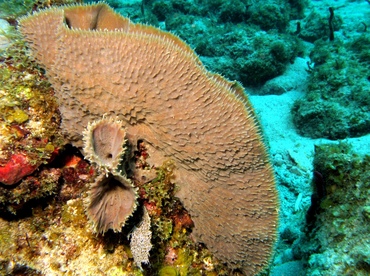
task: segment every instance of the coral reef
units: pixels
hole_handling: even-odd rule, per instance
[[[272,29],[276,29],[282,31],[287,27],[289,19],[289,11],[286,6],[278,3],[264,3],[260,5],[252,5],[251,10],[251,14],[250,21],[255,24],[261,27],[261,29],[267,31]]]
[[[59,180],[61,176],[61,171],[56,168],[44,168],[36,173],[35,173],[30,176],[23,179],[20,184],[15,187],[10,189],[6,189],[2,188],[0,192],[0,211],[5,212],[3,211],[9,212],[14,215],[21,211],[30,203],[35,200],[48,197],[57,194],[60,185]]]
[[[294,123],[298,132],[302,135],[315,138],[343,139],[347,137],[354,137],[363,135],[369,133],[370,129],[370,97],[368,92],[370,88],[368,77],[368,60],[363,58],[366,53],[367,46],[357,47],[363,42],[369,39],[369,35],[364,34],[347,43],[338,40],[333,42],[321,40],[317,41],[311,55],[311,59],[314,64],[309,81],[307,93],[304,98],[296,101],[292,109]]]
[[[9,25],[5,34],[10,44],[1,52],[0,63],[0,180],[0,212],[6,216],[24,215],[32,212],[30,208],[37,200],[46,199],[53,195],[57,194],[60,188],[60,178],[62,173],[59,167],[49,166],[60,150],[64,142],[59,132],[60,117],[58,112],[53,90],[38,66],[28,54],[28,50],[18,32]],[[4,8],[3,12],[8,11]]]
[[[104,244],[104,240],[100,237],[96,237],[89,229],[89,225],[84,214],[83,202],[80,198],[70,200],[61,208],[57,201],[49,205],[46,209],[34,208],[34,216],[20,221],[10,221],[0,220],[1,239],[1,263],[6,264],[6,270],[4,266],[1,273],[13,274],[15,265],[22,265],[38,272],[43,275],[59,275],[63,273],[74,275],[102,275],[100,271],[104,271],[110,275],[113,270],[122,271],[124,269],[129,272],[134,270],[129,266],[134,266],[130,260],[124,244],[117,244],[115,248],[114,253],[110,253]]]
[[[328,39],[330,34],[328,21],[330,15],[329,10],[326,16],[313,9],[304,19],[302,23],[303,27],[299,33],[299,37],[306,41],[313,43],[320,39]],[[333,30],[338,31],[343,23],[342,19],[338,15],[333,18],[332,23]]]
[[[42,164],[47,162],[51,158],[53,153],[62,143],[61,137],[58,133],[59,121],[60,119],[57,110],[57,105],[53,96],[53,92],[49,84],[41,74],[39,70],[29,57],[25,56],[26,49],[24,44],[17,33],[13,30],[8,35],[12,42],[3,55],[5,62],[0,63],[0,111],[2,115],[0,118],[0,139],[1,143],[0,150],[0,181],[4,184],[11,185],[20,181],[23,177],[32,173]]]
[[[277,38],[275,35],[265,34],[261,34],[260,36],[255,38],[253,42],[253,47],[255,50],[242,65],[240,71],[240,76],[246,85],[262,85],[267,81],[282,74],[285,71],[287,64],[292,63],[298,52],[300,47],[299,44],[298,39],[294,37],[289,37],[289,35],[281,35]]]
[[[369,174],[370,170],[370,155],[361,156],[354,153],[350,145],[343,142],[333,144],[327,144],[316,146],[314,166],[315,170],[322,175],[325,187],[326,194],[320,205],[319,210],[317,210],[315,228],[311,230],[310,234],[309,246],[302,245],[302,249],[306,254],[309,250],[310,257],[308,261],[309,265],[308,274],[313,275],[367,275],[370,273],[369,250],[369,238],[370,228],[369,219],[367,211],[370,204]]]
[[[169,156],[176,165],[176,182],[180,189],[176,193],[194,221],[193,235],[199,242],[203,242],[220,261],[227,262],[230,268],[242,270],[245,274],[252,275],[262,270],[269,261],[276,235],[278,205],[273,174],[252,109],[241,88],[237,83],[228,82],[220,76],[206,71],[190,47],[174,36],[151,27],[132,23],[116,14],[104,4],[86,6],[73,6],[43,11],[21,20],[21,31],[29,42],[36,58],[47,71],[48,77],[55,89],[63,119],[62,128],[70,142],[80,147],[82,143],[81,133],[88,123],[99,119],[107,112],[121,120],[126,130],[128,145],[132,149],[143,141],[147,148],[140,153],[147,153],[149,163],[158,168]],[[84,20],[84,14],[93,14],[92,21]],[[214,201],[220,201],[221,205],[214,206]],[[67,19],[68,25],[62,23]],[[205,119],[204,114],[210,115]]]
[[[74,156],[68,159],[63,170],[69,168],[80,172],[78,179],[69,178],[65,180],[59,196],[50,200],[45,208],[41,206],[34,206],[31,216],[16,220],[6,221],[0,217],[0,274],[45,275],[58,275],[62,274],[81,275],[167,275],[168,271],[176,275],[198,275],[203,272],[207,275],[231,275],[233,273],[213,258],[208,250],[196,244],[190,235],[193,225],[186,212],[174,195],[175,187],[173,182],[175,169],[171,161],[166,162],[156,170],[157,177],[151,182],[142,183],[135,179],[136,184],[141,187],[141,197],[144,205],[151,217],[152,242],[156,245],[151,251],[149,261],[151,266],[143,265],[144,273],[136,264],[141,258],[135,258],[135,254],[140,253],[140,247],[136,253],[131,252],[127,236],[131,231],[134,224],[139,225],[140,221],[132,222],[125,226],[122,233],[106,232],[104,236],[93,233],[85,213],[85,199],[88,193],[85,185],[95,178],[86,162],[78,156]],[[74,152],[67,148],[66,156],[70,156]],[[133,241],[131,241],[131,248],[135,248]],[[80,181],[84,185],[77,185]]]
[[[21,154],[13,154],[4,166],[0,168],[0,182],[7,185],[11,185],[20,181],[23,177],[28,175],[32,173],[36,170],[37,166],[31,164],[25,155]]]

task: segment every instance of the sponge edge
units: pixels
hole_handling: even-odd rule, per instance
[[[103,117],[102,119],[89,123],[83,134],[84,147],[83,149],[85,157],[86,158],[97,165],[98,167],[106,172],[112,172],[116,171],[126,151],[126,145],[125,147],[126,139],[125,140],[126,132],[122,125],[121,121],[111,118],[107,118]]]

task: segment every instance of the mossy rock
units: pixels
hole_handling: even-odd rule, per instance
[[[221,10],[219,16],[220,23],[221,22],[229,22],[236,23],[243,22],[247,17],[247,9],[245,4],[240,1],[236,0],[233,1],[227,2],[226,2],[221,6]]]
[[[313,51],[310,55],[314,65],[310,72],[311,74],[308,81],[308,90],[305,97],[295,102],[292,109],[293,117],[293,121],[298,131],[301,135],[313,138],[343,139],[349,137],[358,137],[370,133],[370,96],[368,92],[370,88],[368,64],[361,59],[362,51],[360,45],[365,42],[364,48],[366,53],[366,38],[362,37],[354,40],[353,42],[346,43],[339,41],[332,43],[322,40],[316,42]]]
[[[298,36],[304,40],[312,43],[320,39],[328,40],[330,31],[329,30],[329,26],[328,22],[329,16],[329,10],[326,15],[322,15],[324,14],[313,11],[303,20],[303,22],[301,31]],[[335,15],[333,22],[334,31],[338,31],[341,28],[343,21],[338,15]]]
[[[305,9],[308,5],[308,0],[288,0],[288,2],[290,6],[290,18],[293,19],[299,19],[304,17],[304,11]]]
[[[307,101],[306,99],[302,99],[295,102],[292,109],[293,121],[299,134],[313,138],[327,138],[332,140],[343,139],[347,137],[356,137],[361,136],[369,132],[370,126],[370,117],[368,112],[363,112],[360,110],[353,110],[334,101],[325,101],[321,100]]]
[[[152,9],[152,13],[157,17],[158,21],[165,21],[167,17],[173,16],[172,15],[173,11],[173,7],[171,3],[167,1],[159,1],[154,3]]]
[[[350,44],[350,48],[355,54],[358,57],[359,61],[364,63],[368,65],[370,65],[370,36],[367,32],[358,37],[353,40]]]
[[[257,25],[263,30],[267,31],[272,29],[276,29],[280,31],[284,31],[288,24],[289,20],[289,15],[288,10],[286,5],[281,5],[270,3],[265,3],[267,4],[255,5],[252,6],[251,16],[249,20],[250,23]]]
[[[288,64],[293,62],[301,51],[301,45],[297,38],[289,35],[267,34],[254,38],[253,45],[255,52],[246,58],[245,62],[241,65],[240,76],[242,83],[247,86],[256,86],[264,84],[267,81],[282,74],[285,70]]]
[[[315,231],[311,233],[310,244],[318,244],[311,253],[315,257],[326,256],[330,256],[331,261],[337,265],[333,266],[328,266],[324,263],[320,262],[311,262],[307,274],[311,275],[315,271],[320,271],[326,275],[369,275],[370,269],[369,263],[368,239],[370,232],[370,225],[367,211],[369,210],[370,202],[370,184],[368,180],[370,177],[370,155],[360,155],[353,151],[352,147],[346,143],[342,142],[340,143],[317,145],[315,148],[314,169],[322,175],[323,182],[326,191],[326,195],[320,206],[321,208],[317,215]]]

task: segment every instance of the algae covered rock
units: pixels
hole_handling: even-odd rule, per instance
[[[286,6],[280,3],[275,3],[271,2],[269,3],[265,3],[258,5],[252,5],[251,10],[251,15],[250,22],[257,25],[261,27],[261,29],[267,31],[273,29],[279,29],[277,30],[282,31],[287,27],[289,19],[289,14],[288,10]]]
[[[368,180],[370,177],[370,155],[359,155],[354,152],[349,144],[343,143],[336,144],[327,144],[316,146],[315,150],[314,169],[322,174],[323,180],[322,184],[325,191],[325,195],[317,211],[315,227],[310,234],[312,238],[308,247],[311,249],[310,254],[308,273],[315,273],[317,270],[326,275],[344,275],[348,274],[359,275],[368,275],[370,271],[369,250],[370,223],[367,214],[368,207],[370,203],[370,184]]]
[[[301,50],[300,44],[298,39],[292,36],[288,35],[264,34],[260,34],[259,36],[254,38],[253,44],[254,50],[252,54],[241,64],[240,74],[244,84],[254,86],[263,84],[267,81],[282,74],[285,70],[288,64],[292,63]]]
[[[32,212],[30,206],[41,200],[49,198],[57,193],[60,187],[60,177],[62,173],[60,169],[49,165],[55,157],[64,142],[59,132],[60,117],[58,113],[58,107],[52,89],[38,66],[29,55],[28,50],[19,33],[15,28],[8,24],[6,32],[0,31],[9,41],[7,48],[0,52],[0,175],[0,213],[5,216],[13,216],[21,214],[28,214]],[[7,7],[8,3],[0,3],[2,15],[11,22],[11,15],[7,13],[14,8],[24,13],[29,4],[25,2],[23,7],[17,6],[18,2],[12,7]]]
[[[314,10],[309,13],[307,17],[305,17],[302,23],[302,28],[298,36],[304,40],[312,43],[319,39],[329,39],[329,27],[328,20],[330,15],[329,10],[326,15],[315,10]],[[341,27],[342,23],[342,19],[337,15],[333,18],[333,29],[337,32]]]
[[[368,80],[368,63],[360,57],[366,54],[366,42],[361,50],[358,45],[366,41],[364,34],[353,41],[346,43],[339,41],[332,43],[323,40],[317,41],[311,54],[311,58],[314,65],[310,73],[307,94],[303,98],[296,101],[292,109],[294,123],[299,133],[305,136],[316,138],[343,139],[347,137],[355,137],[364,135],[370,132],[370,97],[368,92],[370,89],[370,84]]]

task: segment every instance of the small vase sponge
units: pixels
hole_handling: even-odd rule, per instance
[[[120,232],[126,221],[132,214],[135,210],[137,206],[137,189],[132,186],[132,182],[130,180],[119,174],[115,175],[108,173],[108,175],[105,174],[99,175],[95,182],[90,188],[89,195],[87,199],[87,204],[86,213],[93,225],[95,232],[103,234],[111,228],[114,232]]]
[[[121,121],[110,118],[103,117],[102,119],[89,123],[83,134],[84,146],[84,153],[86,158],[92,162],[97,164],[97,166],[107,172],[113,172],[117,169],[126,150],[125,144],[126,142],[125,136],[126,132],[122,126]]]

